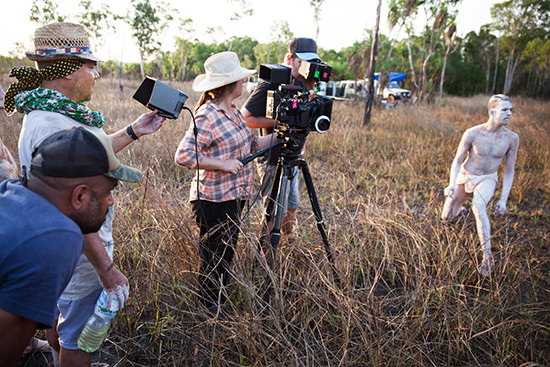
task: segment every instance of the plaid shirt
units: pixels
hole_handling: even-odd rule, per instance
[[[234,159],[243,159],[257,150],[257,138],[252,134],[239,110],[233,105],[229,113],[225,112],[219,105],[212,101],[208,101],[199,108],[195,117],[198,133],[198,152],[195,151],[195,137],[193,133],[193,126],[191,125],[179,145],[175,155],[176,164],[195,170],[198,155],[198,162],[204,157],[223,160]],[[252,192],[252,164],[247,164],[237,174],[233,174],[219,170],[209,170],[199,169],[199,181],[200,199],[213,202],[221,202],[239,199],[250,199]],[[190,201],[197,200],[197,176],[194,176],[190,190]]]

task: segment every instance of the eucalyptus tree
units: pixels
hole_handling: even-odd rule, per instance
[[[409,54],[409,60],[410,70],[415,88],[416,98],[422,99],[425,93],[427,87],[432,81],[428,80],[427,75],[427,68],[435,51],[440,38],[448,22],[450,8],[459,4],[463,0],[391,0],[388,16],[388,21],[391,27],[401,25],[405,27],[408,36],[407,43]],[[417,58],[419,67],[418,76],[415,70],[414,56],[412,51],[414,28],[418,20],[418,13],[423,10],[425,22],[422,32],[421,41],[420,54]]]
[[[237,9],[229,19],[232,22],[237,23],[241,21],[246,17],[250,17],[254,15],[254,10],[251,4],[246,0],[226,0],[230,3],[237,3]],[[232,50],[233,43],[234,42],[230,41],[228,51]]]
[[[414,85],[415,94],[419,89],[419,85],[417,79],[413,57],[412,46],[413,42],[414,26],[419,6],[423,4],[426,0],[391,0],[389,5],[388,20],[387,18],[390,28],[392,29],[396,26],[404,27],[407,34],[407,39],[408,57],[410,72],[412,76],[412,81]]]
[[[273,23],[270,29],[270,38],[272,41],[266,44],[257,44],[254,48],[254,56],[257,63],[277,63],[282,62],[287,51],[288,45],[291,39],[294,38],[294,34],[291,30],[288,22],[279,20]]]
[[[145,77],[144,64],[146,58],[154,52],[160,50],[160,43],[159,38],[161,33],[172,19],[171,13],[168,7],[164,4],[151,4],[150,0],[132,0],[132,7],[131,12],[127,17],[127,21],[132,29],[132,35],[135,39],[140,52],[140,71],[143,79]]]
[[[529,41],[542,34],[547,36],[549,25],[550,0],[509,0],[496,4],[491,8],[491,15],[494,21],[495,29],[501,32],[502,36],[502,51],[506,56],[506,66],[503,93],[507,94],[511,89],[515,74],[521,61],[522,53]]]
[[[102,44],[104,39],[104,31],[109,31],[115,29],[114,21],[124,18],[123,17],[112,12],[107,4],[102,3],[95,9],[92,3],[92,0],[80,0],[79,5],[80,12],[77,14],[79,21],[79,23],[85,26],[96,47]]]
[[[313,8],[314,14],[314,21],[316,28],[315,39],[317,42],[319,31],[319,24],[320,20],[321,8],[325,0],[309,0],[309,5]]]
[[[487,24],[480,27],[479,32],[471,31],[466,35],[463,48],[464,60],[465,61],[477,66],[481,71],[482,69],[485,79],[484,93],[489,93],[491,84],[491,74],[498,70],[498,39],[492,32],[491,25]],[[492,69],[492,65],[494,65],[494,70]]]
[[[189,18],[181,19],[180,17],[179,22],[178,29],[181,35],[181,38],[176,38],[181,46],[181,55],[179,71],[179,77],[180,81],[185,81],[187,65],[189,54],[191,51],[192,45],[189,39],[193,37],[194,31],[193,19]]]
[[[525,64],[525,67],[531,77],[527,78],[527,84],[526,88],[529,89],[530,79],[533,79],[532,93],[537,96],[548,96],[550,93],[550,39],[537,38],[536,38],[528,42],[522,55],[522,60]]]
[[[456,36],[456,25],[455,20],[453,15],[450,20],[449,24],[442,40],[442,44],[444,53],[444,57],[443,64],[441,71],[439,94],[438,102],[441,103],[443,93],[443,89],[447,64],[447,60],[450,53],[455,52],[458,48],[460,44],[460,40],[457,41]]]

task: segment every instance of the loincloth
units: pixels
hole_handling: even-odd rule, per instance
[[[457,177],[456,181],[456,185],[463,184],[466,193],[472,193],[479,184],[486,180],[494,180],[496,186],[498,182],[498,176],[497,171],[491,174],[481,175],[475,175],[468,172],[461,168]]]

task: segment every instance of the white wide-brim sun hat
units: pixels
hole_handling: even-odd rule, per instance
[[[198,92],[203,92],[224,86],[248,77],[256,73],[256,70],[252,70],[241,67],[236,53],[229,51],[214,54],[204,62],[205,74],[198,75],[193,82],[193,89]]]

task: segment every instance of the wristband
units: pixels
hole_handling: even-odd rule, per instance
[[[132,124],[128,125],[126,129],[126,133],[134,140],[138,140],[138,137],[133,129]]]
[[[113,261],[109,266],[110,267],[107,267],[106,271],[110,271],[114,266],[114,265]]]

